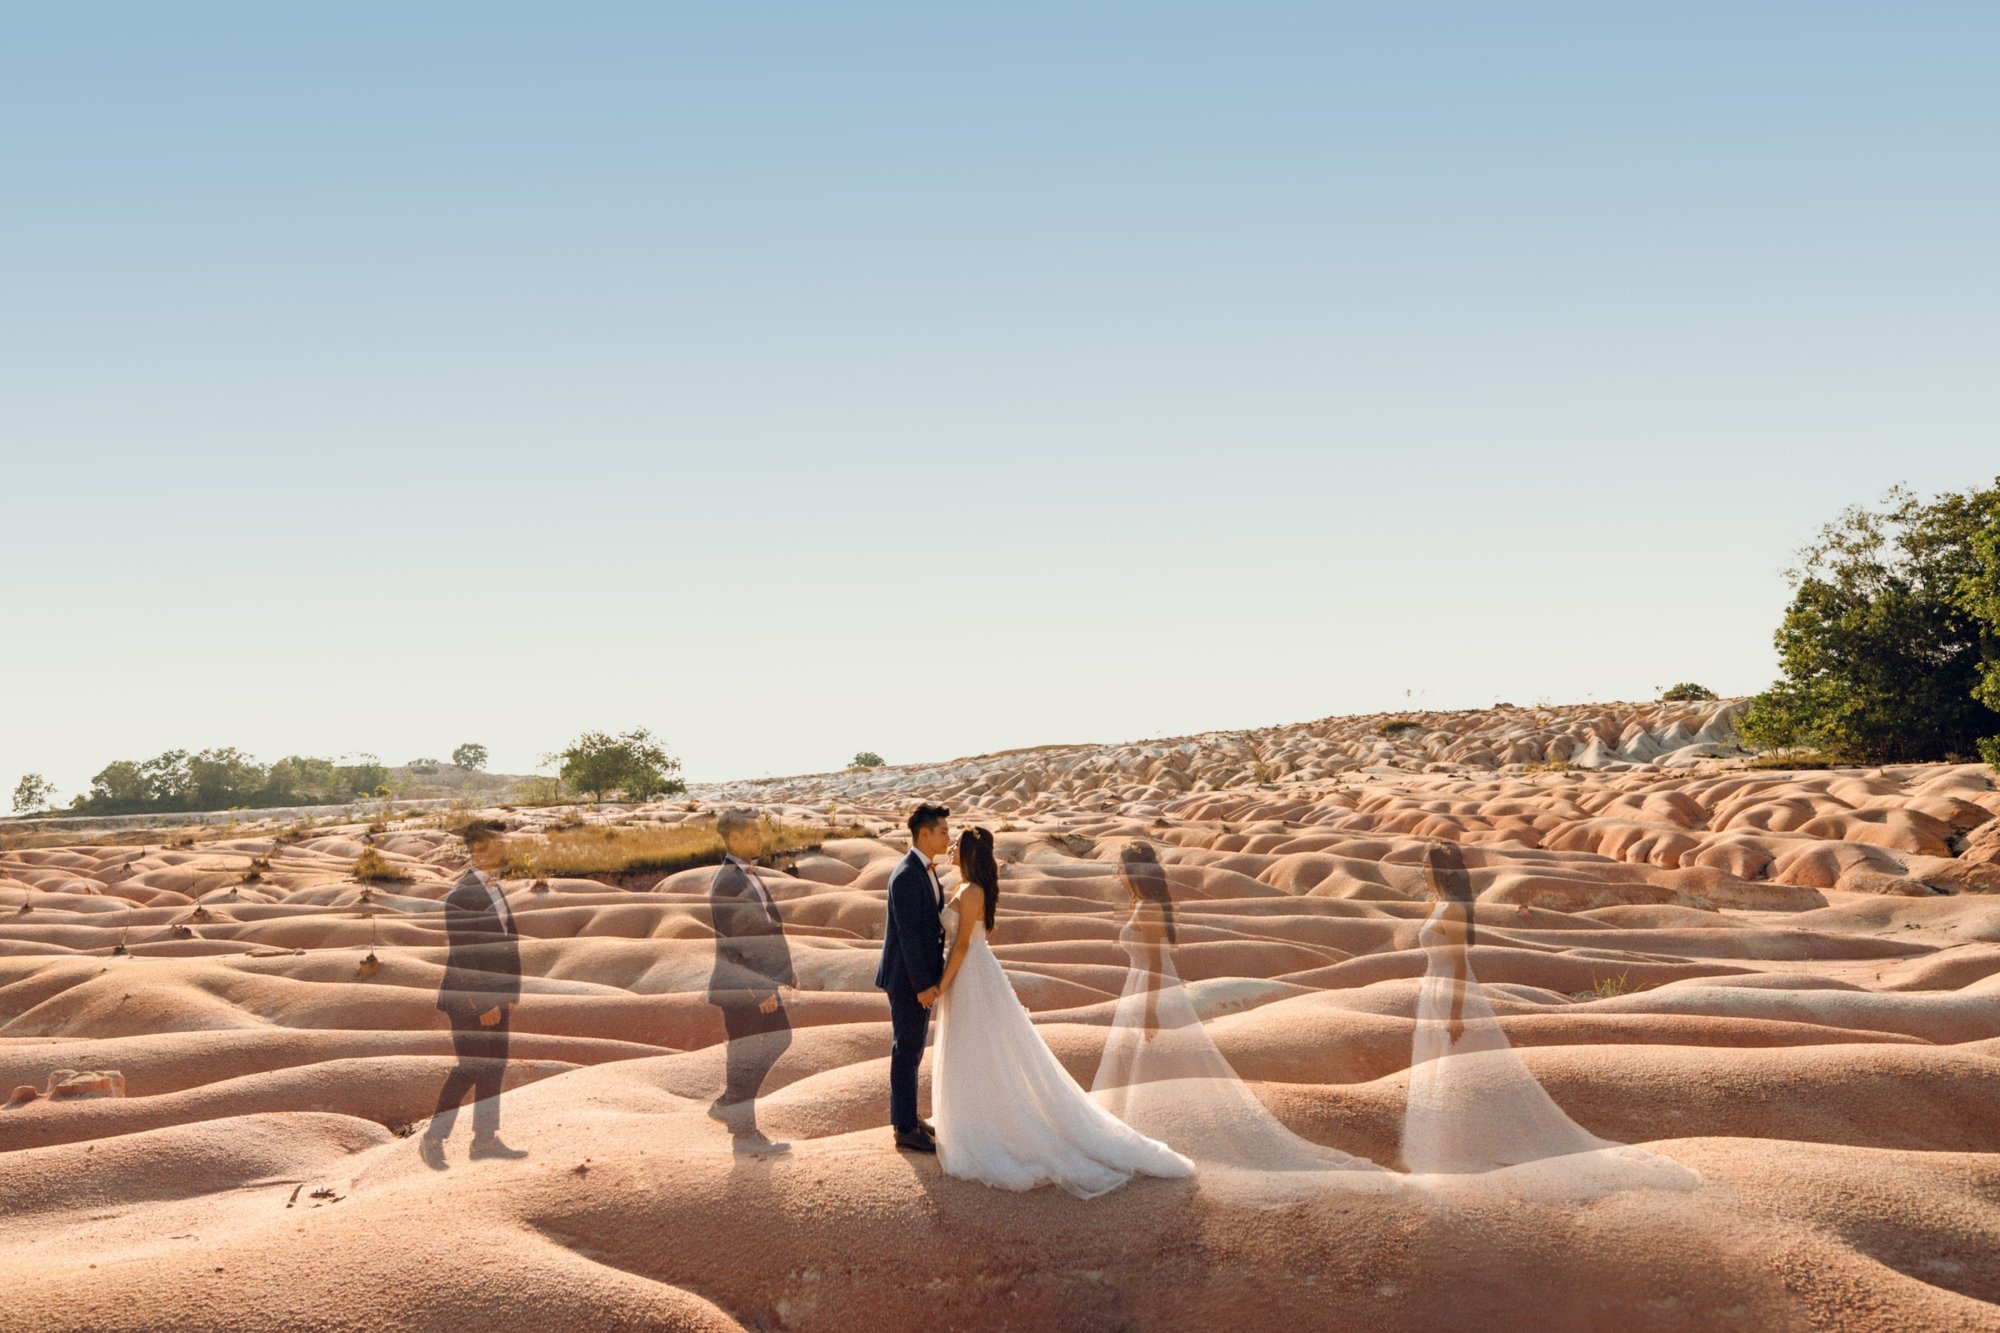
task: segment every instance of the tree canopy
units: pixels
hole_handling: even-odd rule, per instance
[[[1746,742],[1765,748],[1809,747],[1850,762],[1871,764],[1966,759],[1978,754],[2000,765],[2000,483],[1989,488],[1941,495],[1925,503],[1899,485],[1876,507],[1851,506],[1801,551],[1798,566],[1786,572],[1795,594],[1775,637],[1782,677],[1752,701],[1738,724]]]
[[[55,787],[40,774],[29,773],[21,778],[13,794],[13,809],[18,813],[32,813],[48,809],[55,796]]]
[[[617,793],[634,802],[685,792],[685,784],[676,777],[681,765],[644,727],[616,735],[598,731],[586,732],[565,749],[547,758],[558,765],[561,781],[569,791],[590,795],[593,801],[603,801],[609,793]]]

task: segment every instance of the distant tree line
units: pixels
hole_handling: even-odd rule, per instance
[[[372,755],[353,756],[350,763],[294,754],[265,765],[232,746],[199,751],[171,750],[148,760],[115,760],[93,776],[88,793],[74,798],[60,813],[92,815],[187,812],[344,804],[360,798],[390,796],[391,770]],[[544,761],[558,766],[559,778],[538,780],[550,789],[527,794],[540,799],[558,799],[565,791],[600,801],[615,797],[636,802],[685,793],[678,760],[648,731],[640,727],[617,735],[590,731]],[[17,786],[13,803],[17,813],[56,813],[54,788],[38,774],[27,774]],[[470,741],[453,750],[452,765],[467,772],[482,770],[490,758],[486,745]],[[437,759],[419,758],[404,767],[409,774],[434,775],[443,767]]]
[[[355,756],[351,763],[294,754],[265,765],[231,746],[198,751],[170,750],[146,761],[114,760],[92,778],[89,792],[72,800],[69,810],[83,815],[222,810],[241,807],[260,808],[343,803],[363,797],[388,794],[389,770],[372,755]]]
[[[1775,636],[1783,675],[1749,704],[1738,726],[1747,743],[1764,748],[1812,749],[1841,762],[1868,764],[1984,759],[2000,768],[2000,476],[1991,487],[1941,495],[1925,503],[1899,485],[1876,508],[1850,507],[1800,553],[1799,565],[1786,573],[1795,595]]]

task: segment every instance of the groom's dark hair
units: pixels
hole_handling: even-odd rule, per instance
[[[947,807],[923,802],[908,817],[907,825],[913,840],[921,830],[944,823],[951,813]]]

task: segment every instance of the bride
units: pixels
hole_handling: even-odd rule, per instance
[[[1117,874],[1134,907],[1118,938],[1129,958],[1128,977],[1092,1087],[1093,1097],[1128,1124],[1145,1133],[1168,1137],[1201,1166],[1206,1188],[1282,1194],[1340,1186],[1367,1189],[1388,1187],[1394,1178],[1376,1163],[1297,1136],[1265,1108],[1215,1045],[1175,969],[1173,954],[1179,938],[1169,876],[1151,845],[1137,839],[1120,849]]]
[[[1402,1153],[1414,1184],[1545,1199],[1580,1199],[1631,1188],[1690,1190],[1700,1185],[1700,1175],[1669,1157],[1592,1135],[1560,1109],[1511,1047],[1471,968],[1471,955],[1477,944],[1476,897],[1458,844],[1443,839],[1426,845],[1421,865],[1434,907],[1417,936],[1427,956],[1427,972],[1419,988]]]
[[[949,903],[958,918],[935,1009],[938,1026],[932,1082],[938,1161],[946,1174],[1016,1191],[1052,1182],[1083,1199],[1105,1194],[1137,1175],[1184,1177],[1194,1174],[1194,1163],[1164,1144],[1139,1134],[1090,1098],[1055,1057],[1033,1025],[987,941],[1000,895],[992,833],[975,827],[962,834],[954,858],[965,884]]]

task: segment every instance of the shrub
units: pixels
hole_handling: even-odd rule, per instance
[[[870,769],[884,766],[885,760],[878,754],[871,751],[862,751],[855,754],[850,762],[849,767],[853,769]]]
[[[1981,740],[2000,732],[2000,477],[1991,490],[1946,494],[1924,504],[1900,485],[1890,491],[1878,509],[1850,507],[1801,552],[1798,567],[1786,573],[1795,595],[1775,636],[1783,676],[1750,703],[1737,726],[1747,744],[1766,749],[1808,747],[1853,763],[1923,762],[1976,753]]]
[[[520,803],[532,806],[542,806],[558,804],[563,800],[560,780],[550,777],[533,777],[515,783],[514,793]]]
[[[353,878],[362,882],[396,882],[407,881],[410,876],[387,860],[378,849],[371,847],[365,850],[357,860],[351,873]]]
[[[1687,701],[1711,701],[1719,697],[1715,692],[1702,685],[1690,682],[1684,682],[1673,685],[1660,696],[1664,702]]]

